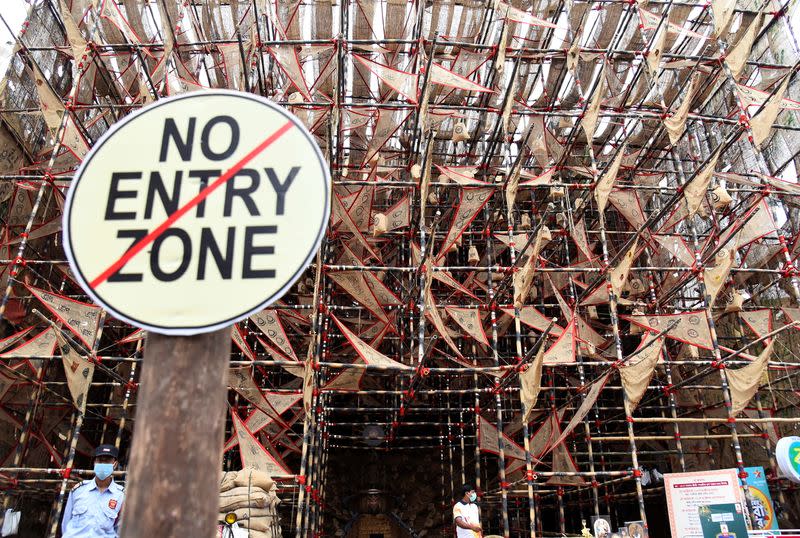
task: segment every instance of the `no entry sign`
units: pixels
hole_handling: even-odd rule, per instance
[[[219,329],[245,317],[280,298],[300,276],[316,252],[328,222],[330,182],[328,169],[318,146],[299,120],[287,111],[255,95],[225,91],[207,91],[162,100],[116,123],[97,143],[78,170],[68,193],[64,215],[64,243],[69,263],[83,288],[112,314],[136,326],[164,334],[194,334]]]

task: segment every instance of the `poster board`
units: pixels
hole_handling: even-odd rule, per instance
[[[762,466],[744,468],[748,475],[746,480],[752,500],[751,518],[755,529],[762,530],[775,530],[779,528],[777,522],[774,507],[769,490],[764,469]]]
[[[703,532],[703,538],[747,538],[748,534],[747,527],[745,522],[743,505],[739,503],[727,503],[723,504],[713,504],[699,507],[698,510]]]
[[[684,538],[703,538],[703,532],[698,511],[700,507],[715,504],[738,503],[743,506],[744,496],[741,489],[736,469],[723,469],[697,472],[679,473],[664,473],[664,484],[671,531],[672,536]]]

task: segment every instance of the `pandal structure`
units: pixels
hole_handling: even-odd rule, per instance
[[[484,530],[508,536],[579,533],[582,518],[609,513],[621,520],[643,520],[664,495],[652,473],[728,467],[765,466],[788,525],[798,526],[797,493],[776,471],[774,443],[797,427],[795,326],[799,318],[797,141],[796,126],[798,46],[785,3],[773,0],[662,1],[291,0],[29,0],[31,13],[17,38],[0,103],[3,296],[1,478],[6,506],[52,506],[41,518],[44,535],[52,536],[70,483],[88,475],[88,446],[106,441],[127,447],[132,429],[143,335],[89,303],[66,268],[59,232],[64,195],[72,174],[93,143],[119,118],[166,95],[224,87],[263,95],[287,107],[306,124],[329,159],[334,181],[331,224],[314,266],[281,302],[233,328],[226,470],[245,464],[269,471],[278,482],[284,533],[300,537],[345,528],[348,514],[327,491],[329,462],[352,449],[406,454],[410,466],[428,465],[439,496],[438,516],[408,531],[413,535],[448,535],[450,498],[467,480],[483,491]],[[240,463],[241,442],[261,455]]]

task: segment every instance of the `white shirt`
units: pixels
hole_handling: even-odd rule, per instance
[[[464,503],[460,501],[453,506],[453,517],[454,523],[456,518],[461,517],[464,522],[470,525],[474,525],[479,524],[479,513],[477,504],[473,503]],[[479,534],[476,532],[469,529],[462,528],[455,524],[458,538],[478,538]]]

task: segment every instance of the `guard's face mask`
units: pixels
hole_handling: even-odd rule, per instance
[[[114,469],[114,465],[110,463],[94,463],[94,472],[96,477],[101,480],[105,480],[107,478],[112,474]]]
[[[470,502],[474,503],[477,499],[477,494],[474,492],[472,492],[469,497]]]

